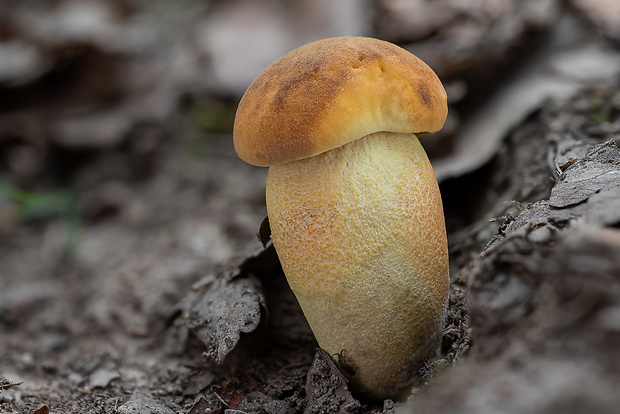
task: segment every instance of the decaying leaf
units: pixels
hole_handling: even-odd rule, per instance
[[[260,321],[260,285],[254,277],[235,277],[231,274],[227,278],[210,275],[203,279],[194,294],[195,299],[186,315],[187,321],[195,335],[208,347],[205,356],[219,364],[223,363],[225,356],[236,346],[241,333],[248,333],[255,329]]]
[[[49,414],[50,412],[50,410],[48,406],[47,405],[43,405],[43,406],[33,412],[33,414]]]
[[[334,362],[327,352],[321,349],[317,349],[314,362],[311,367],[308,373],[306,383],[306,404],[305,414],[315,414],[328,412],[337,414],[356,413],[360,408],[360,402],[354,398],[348,388],[346,376],[336,367]]]
[[[188,412],[188,414],[212,414],[215,412],[204,398],[200,398],[199,400],[194,403],[194,404]],[[218,413],[222,411],[218,410]]]
[[[574,103],[560,105],[563,114],[573,110],[568,119],[572,122],[558,122],[554,108],[541,115],[543,123],[550,120],[554,123],[545,134],[537,137],[542,151],[549,150],[549,171],[559,171],[549,200],[540,200],[508,216],[499,233],[465,273],[468,280],[468,307],[472,340],[475,345],[473,354],[445,378],[438,381],[414,402],[418,412],[450,412],[456,407],[462,412],[500,412],[509,406],[511,411],[549,413],[560,411],[575,413],[587,412],[598,413],[614,412],[620,403],[620,399],[614,388],[620,381],[620,360],[614,356],[620,345],[620,233],[616,227],[620,202],[617,177],[620,172],[620,154],[613,140],[599,141],[583,134],[570,133],[566,128],[578,126],[581,131],[588,130],[587,117],[572,108]],[[553,168],[564,165],[564,169]]]
[[[204,355],[218,364],[222,364],[226,355],[235,348],[240,338],[241,333],[248,333],[256,329],[261,319],[261,309],[263,301],[262,286],[257,276],[264,274],[271,274],[279,265],[274,247],[270,244],[256,254],[245,259],[237,268],[218,274],[210,274],[194,285],[193,291],[183,302],[183,318],[181,323],[192,331],[208,348]]]
[[[182,393],[184,395],[196,395],[211,384],[215,377],[215,374],[210,370],[197,370],[199,371],[192,374],[187,380]]]
[[[0,391],[3,391],[11,388],[16,387],[22,384],[22,382],[16,383],[10,381],[4,377],[0,377]]]
[[[221,386],[217,386],[213,385],[211,389],[217,397],[226,407],[234,409],[241,402],[242,398],[239,394],[233,391]]]
[[[577,160],[565,169],[553,189],[549,201],[551,206],[560,208],[578,204],[586,201],[595,194],[603,192],[617,195],[620,191],[620,151],[613,140],[602,144],[593,146],[588,152],[584,158]]]

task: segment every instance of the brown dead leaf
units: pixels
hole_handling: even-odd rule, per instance
[[[204,398],[201,398],[197,401],[196,401],[187,414],[212,414],[219,413],[222,411],[220,410],[213,410],[209,404]]]
[[[265,217],[261,223],[258,231],[257,236],[263,247],[267,247],[267,245],[269,242],[271,238],[271,231],[269,223],[269,218]]]
[[[211,389],[220,401],[227,407],[233,409],[238,406],[242,399],[242,397],[237,393],[224,387],[215,385],[211,387]]]
[[[33,412],[33,414],[49,414],[50,412],[50,410],[48,406],[47,405],[43,405],[43,406]]]

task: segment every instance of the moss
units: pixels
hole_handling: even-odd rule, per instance
[[[77,251],[79,240],[80,219],[79,215],[77,199],[74,193],[67,191],[58,191],[46,193],[38,193],[25,191],[17,188],[6,186],[0,186],[0,198],[4,198],[12,201],[17,205],[18,213],[18,220],[26,222],[42,219],[59,218],[62,220],[65,228],[65,251],[69,256],[73,256]]]

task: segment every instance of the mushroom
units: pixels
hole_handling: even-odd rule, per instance
[[[425,360],[435,355],[439,346],[446,312],[449,281],[447,242],[441,197],[435,176],[427,156],[415,134],[435,132],[443,126],[447,113],[446,93],[435,73],[422,61],[407,51],[388,42],[366,37],[339,37],[320,40],[291,51],[268,66],[250,86],[239,103],[234,125],[234,146],[239,157],[250,164],[269,167],[266,189],[266,200],[272,240],[288,281],[320,346],[351,373],[350,384],[353,390],[367,399],[400,398],[419,380],[419,369]]]

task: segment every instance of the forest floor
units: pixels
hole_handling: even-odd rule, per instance
[[[611,413],[620,411],[620,221],[620,51],[620,19],[596,1],[480,1],[477,10],[465,13],[452,1],[425,3],[431,19],[408,21],[393,2],[373,1],[371,34],[402,44],[429,63],[446,83],[451,113],[443,132],[423,140],[431,158],[442,190],[450,249],[451,284],[449,310],[440,353],[420,373],[425,385],[413,390],[407,401],[368,402],[349,393],[346,380],[318,347],[282,272],[273,248],[264,248],[256,235],[266,214],[264,195],[266,170],[242,163],[233,150],[230,128],[238,96],[257,72],[234,79],[218,71],[217,62],[231,62],[229,53],[195,37],[220,21],[237,24],[251,11],[223,2],[205,8],[193,3],[167,10],[137,2],[64,1],[31,9],[10,1],[0,6],[0,55],[18,58],[0,60],[0,413],[410,413]],[[164,21],[173,29],[152,33],[151,23]],[[91,17],[91,25],[70,25],[76,15]],[[242,34],[246,25],[232,27]],[[17,43],[31,47],[11,49]],[[255,36],[270,36],[266,29]]]

